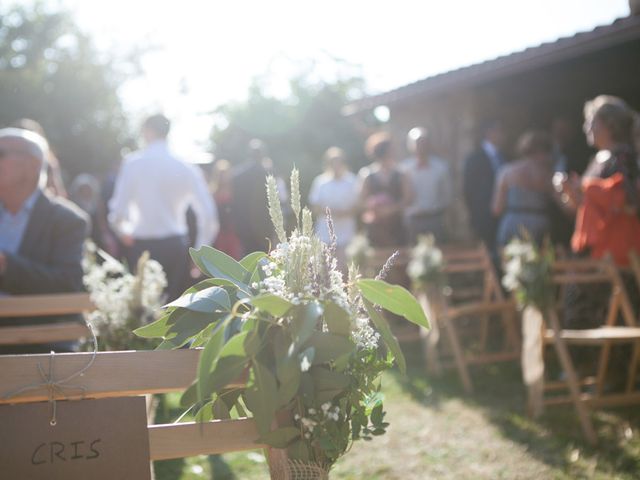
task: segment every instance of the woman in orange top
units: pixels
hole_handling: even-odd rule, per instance
[[[596,259],[610,253],[617,266],[628,266],[631,251],[640,252],[640,213],[637,154],[634,144],[634,136],[637,114],[621,99],[613,96],[601,95],[586,103],[584,109],[585,119],[584,130],[589,144],[598,150],[581,180],[576,176],[562,183],[563,200],[568,209],[576,212],[576,225],[571,244],[572,249],[577,256],[589,256]],[[573,285],[566,291],[565,326],[569,328],[592,328],[603,324],[608,306],[609,289],[604,286]],[[624,275],[625,284],[629,285],[627,289],[633,303],[637,305],[637,289],[630,276]]]
[[[633,138],[637,114],[622,100],[616,97],[601,95],[585,104],[585,123],[584,128],[588,143],[599,150],[592,161],[580,182],[575,178],[565,182],[563,190],[565,201],[569,207],[577,210],[576,226],[572,241],[572,248],[575,253],[587,253],[593,258],[600,258],[609,252],[618,266],[627,266],[629,262],[629,255],[632,250],[640,253],[640,212],[638,180],[638,160]]]

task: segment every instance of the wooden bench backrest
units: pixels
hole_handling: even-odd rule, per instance
[[[102,352],[96,354],[92,364],[83,374],[62,385],[65,400],[133,396],[145,394],[184,391],[195,379],[200,350],[146,351]],[[215,421],[202,423],[185,423],[149,426],[150,455],[152,460],[158,460],[206,454],[220,454],[228,452],[254,449],[265,447],[256,443],[258,435],[253,419],[244,419]],[[92,359],[92,353],[72,353],[49,355],[12,355],[0,356],[0,405],[48,401],[47,388],[29,389],[8,397],[27,385],[37,385],[43,382],[38,370],[38,364],[46,372],[53,357],[55,380],[63,379],[78,371]]]
[[[84,314],[95,309],[88,293],[65,293],[63,294],[33,295],[25,295],[0,297],[0,346],[51,343],[76,340],[87,336],[88,332],[85,325],[75,322],[62,322],[49,324],[17,326],[2,326],[2,318],[54,316],[77,314]]]

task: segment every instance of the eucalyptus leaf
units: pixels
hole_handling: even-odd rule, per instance
[[[384,318],[368,300],[363,300],[363,303],[368,314],[375,326],[385,344],[389,350],[389,352],[395,359],[401,372],[406,375],[406,362],[398,341],[392,333],[387,321]]]
[[[191,293],[187,293],[175,300],[165,306],[165,308],[170,307],[180,307],[190,310],[204,313],[218,311],[230,311],[231,305],[228,292],[224,288],[217,286],[212,286],[196,292]]]
[[[423,327],[429,329],[430,325],[424,311],[414,296],[404,288],[398,285],[392,285],[381,280],[367,279],[362,279],[355,282],[363,297],[372,303],[403,317],[415,324]]]
[[[189,252],[194,262],[203,273],[211,277],[225,279],[230,281],[244,290],[249,290],[244,280],[250,275],[247,269],[227,254],[209,246],[203,246],[199,249],[190,248]]]
[[[171,313],[166,314],[161,316],[158,320],[136,329],[133,333],[140,337],[147,338],[161,338],[165,336],[169,329],[172,324],[173,323],[169,323],[170,319]]]
[[[338,335],[349,336],[351,331],[351,320],[348,312],[333,302],[326,302],[324,306],[324,313],[323,317],[330,332]]]
[[[267,367],[254,360],[252,366],[253,378],[245,392],[245,398],[247,402],[247,406],[251,411],[257,424],[259,433],[263,436],[269,432],[271,424],[275,416],[277,406],[276,402],[277,396],[277,386],[275,377]]]
[[[266,253],[258,251],[248,254],[238,262],[250,273],[243,280],[244,283],[249,284],[251,283],[251,278],[254,272],[263,258],[267,257]]]
[[[335,361],[344,356],[353,353],[355,349],[355,345],[350,339],[340,335],[336,335],[331,333],[314,331],[305,346],[314,347],[315,353],[313,360],[314,365],[322,364],[331,361]]]
[[[315,399],[319,404],[332,400],[343,392],[350,384],[350,377],[344,374],[330,370],[324,367],[313,367],[310,372],[313,381],[315,393]]]
[[[322,306],[317,302],[313,301],[300,307],[296,308],[291,323],[291,327],[293,335],[294,344],[298,348],[307,341],[316,329],[317,323],[323,312]]]
[[[211,373],[216,365],[224,343],[224,328],[218,328],[209,339],[201,353],[198,365],[197,377],[198,379],[197,388],[199,401],[203,401],[208,398],[214,391],[211,384]]]
[[[262,294],[252,298],[251,303],[257,308],[275,317],[283,317],[294,305],[287,300],[274,294],[266,293],[267,294]]]
[[[197,412],[194,417],[196,422],[207,422],[212,420],[214,416],[213,411],[213,401],[209,401],[204,404]]]

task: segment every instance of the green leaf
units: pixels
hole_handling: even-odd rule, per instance
[[[323,367],[313,367],[310,372],[313,381],[315,393],[315,399],[317,403],[324,403],[331,400],[344,391],[349,386],[351,381],[350,377],[344,374],[327,369]]]
[[[293,427],[284,427],[264,434],[258,439],[256,443],[266,444],[272,447],[282,449],[287,447],[292,441],[300,436],[300,429]]]
[[[162,316],[157,320],[151,323],[136,329],[134,332],[137,336],[144,338],[161,338],[165,336],[172,324],[169,321],[172,312]]]
[[[361,279],[356,283],[363,297],[370,301],[370,302],[398,315],[402,316],[413,323],[428,329],[430,328],[429,321],[419,303],[413,295],[404,288],[398,285],[392,285],[381,280],[367,279]]]
[[[278,391],[278,397],[277,401],[278,407],[283,407],[287,405],[294,397],[297,394],[300,387],[301,377],[301,373],[299,369],[295,369],[285,382],[281,382]]]
[[[219,327],[210,338],[202,352],[199,359],[197,375],[198,381],[197,385],[198,399],[201,402],[208,398],[214,390],[210,382],[211,378],[211,373],[217,364],[220,353],[224,343],[224,325],[219,325]]]
[[[347,311],[333,302],[327,302],[324,306],[324,319],[330,332],[339,335],[348,337],[351,332],[351,320]]]
[[[316,350],[314,346],[310,346],[300,353],[298,357],[301,371],[306,371],[310,368],[313,363],[315,356],[315,352]]]
[[[369,316],[373,322],[377,330],[380,334],[388,349],[395,359],[401,372],[406,375],[406,362],[398,341],[392,333],[387,321],[383,317],[368,300],[362,300]]]
[[[232,337],[221,349],[217,360],[211,368],[211,372],[209,377],[201,387],[203,395],[207,396],[222,389],[241,375],[248,361],[244,348],[244,341],[248,332],[242,332]],[[221,327],[220,331],[225,330]]]
[[[179,307],[188,309],[194,311],[205,313],[217,311],[230,311],[231,307],[229,295],[226,290],[218,286],[213,286],[199,291],[185,294],[177,299],[166,305],[165,308],[170,307]]]
[[[287,452],[288,456],[291,460],[295,460],[303,462],[309,462],[310,458],[309,449],[305,441],[298,440],[288,447]]]
[[[287,300],[274,294],[266,293],[267,294],[262,294],[252,298],[251,303],[257,308],[275,317],[283,317],[294,305]]]
[[[213,420],[213,409],[212,407],[214,403],[213,401],[209,401],[204,404],[197,412],[194,418],[196,422],[207,422]]]
[[[314,365],[322,364],[327,362],[334,361],[345,355],[349,355],[355,350],[355,345],[350,339],[340,335],[336,335],[326,332],[313,332],[305,346],[314,347],[315,353],[313,360]]]
[[[259,431],[262,436],[266,435],[269,432],[271,424],[274,418],[277,406],[277,386],[275,377],[267,367],[254,360],[252,368],[253,372],[253,380],[245,391],[245,397],[247,402],[247,406],[253,414]]]
[[[215,278],[220,278],[228,280],[241,288],[248,290],[248,288],[244,281],[250,275],[247,269],[227,254],[209,246],[203,246],[199,249],[190,248],[189,252],[194,262],[203,273]]]
[[[198,402],[198,383],[196,379],[182,394],[180,400],[180,407],[190,407]]]
[[[228,406],[225,401],[223,401],[219,396],[213,401],[212,410],[213,418],[222,420],[231,418],[230,410]]]
[[[211,324],[219,321],[228,315],[225,313],[216,312],[208,313],[196,312],[185,309],[176,309],[175,322],[169,329],[164,337],[165,341],[162,343],[167,345],[162,348],[177,348],[181,347],[191,339],[197,336],[203,330]]]
[[[258,266],[260,261],[268,255],[263,252],[257,251],[249,254],[239,261],[240,265],[242,265],[249,273],[249,275],[243,279],[244,283],[249,284],[254,272]]]
[[[291,324],[294,344],[298,348],[307,341],[316,329],[318,320],[323,312],[322,306],[317,302],[314,301],[307,304],[296,309]]]

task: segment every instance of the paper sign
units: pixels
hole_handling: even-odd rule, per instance
[[[57,422],[55,426],[50,426],[51,406],[48,402],[0,406],[0,477],[4,479],[55,480],[83,479],[98,480],[150,480],[149,448],[145,401],[144,397],[116,398],[57,402]]]

